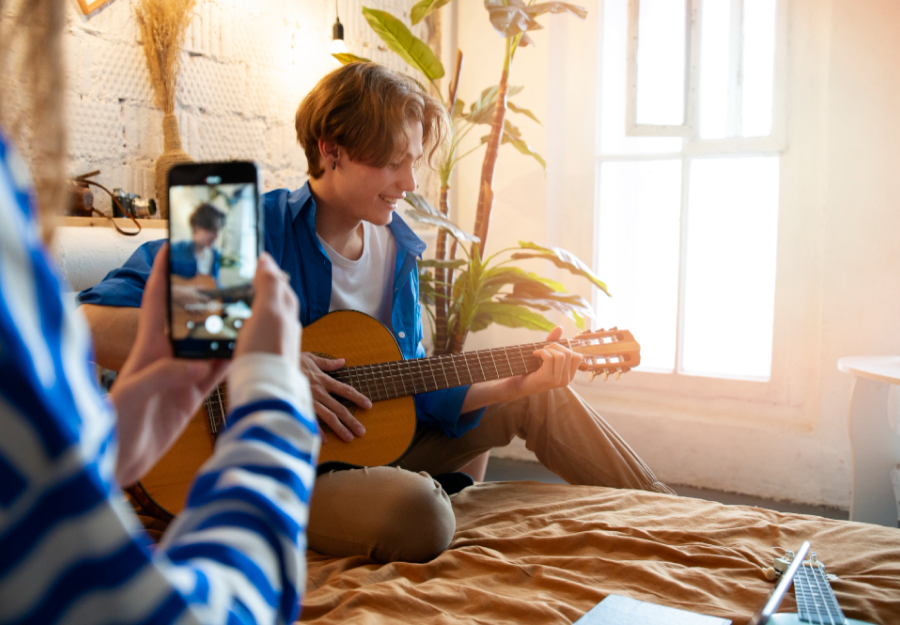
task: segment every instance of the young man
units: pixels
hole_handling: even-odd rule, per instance
[[[447,122],[443,108],[413,81],[373,63],[347,65],[326,76],[301,103],[295,119],[298,139],[306,153],[310,180],[298,191],[278,190],[266,194],[266,247],[289,277],[300,299],[301,322],[308,325],[331,310],[351,309],[369,313],[391,330],[405,359],[423,357],[416,260],[425,247],[395,211],[405,194],[416,189],[415,169],[422,159],[430,160],[443,143]],[[544,362],[539,370],[527,375],[416,395],[417,431],[411,447],[394,466],[330,472],[318,477],[308,532],[310,548],[333,555],[365,554],[379,561],[422,561],[435,556],[449,545],[456,524],[448,495],[430,476],[455,471],[480,454],[520,436],[543,464],[571,483],[670,491],[597,414],[568,387],[582,358],[559,344],[535,352]],[[309,378],[317,417],[345,442],[366,434],[364,426],[333,395],[344,396],[364,410],[372,405],[364,395],[326,375],[344,364],[304,352],[301,365]],[[120,296],[134,275],[114,275],[82,296],[82,302],[124,306],[129,300]],[[95,309],[87,312],[100,323],[111,311]],[[549,339],[559,338],[562,329],[556,328]]]
[[[186,278],[192,278],[198,275],[210,276],[213,280],[217,281],[221,262],[221,253],[214,248],[214,244],[226,222],[226,214],[211,204],[202,202],[191,214],[189,220],[191,231],[191,239],[171,244],[170,259],[173,274]]]

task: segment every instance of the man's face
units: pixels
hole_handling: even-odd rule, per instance
[[[192,227],[192,239],[195,247],[200,249],[204,248],[211,247],[215,241],[218,235],[218,231],[210,230],[198,227]]]
[[[417,187],[415,169],[423,153],[423,131],[421,122],[412,123],[407,149],[404,154],[397,155],[394,160],[384,167],[374,167],[344,158],[335,178],[335,189],[339,197],[340,207],[350,219],[367,221],[375,225],[383,226],[391,222],[393,212],[406,193],[415,191]]]

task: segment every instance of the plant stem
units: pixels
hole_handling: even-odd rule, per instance
[[[435,267],[435,305],[434,342],[433,351],[435,355],[446,354],[447,344],[447,321],[450,289],[449,284],[452,280],[452,270]],[[452,123],[453,110],[456,104],[456,97],[460,75],[463,63],[463,56],[462,51],[458,49],[456,57],[456,65],[454,78],[450,81],[447,108]],[[452,162],[443,178],[440,193],[439,209],[445,217],[449,216],[448,183],[452,170]],[[438,233],[436,245],[435,257],[439,260],[447,259],[446,246],[447,232],[441,228]],[[455,245],[452,251],[455,252]]]
[[[499,85],[490,134],[484,158],[476,214],[474,233],[481,240],[476,244],[482,256],[485,249],[493,202],[493,177],[503,133],[504,121],[507,105],[508,80],[511,56],[513,49],[513,42],[509,37],[506,41],[506,49],[503,69]]]

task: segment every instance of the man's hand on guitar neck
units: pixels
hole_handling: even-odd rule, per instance
[[[364,409],[370,409],[373,405],[367,397],[352,387],[332,378],[327,372],[336,371],[344,365],[344,359],[329,359],[307,352],[301,352],[301,370],[309,380],[316,416],[344,441],[349,443],[356,436],[365,435],[365,428],[351,413],[348,408],[338,401],[333,395],[337,395],[346,399]],[[322,442],[327,442],[327,435],[321,430]]]
[[[508,401],[567,386],[573,379],[585,357],[557,342],[535,351],[534,356],[540,358],[542,363],[539,369],[528,374],[475,384],[470,387],[462,407],[463,413],[501,402]],[[551,342],[559,340],[564,329],[558,326],[551,331],[546,340]]]

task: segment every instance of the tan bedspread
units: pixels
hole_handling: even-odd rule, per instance
[[[378,565],[364,558],[334,559],[309,552],[307,590],[301,620],[320,623],[572,623],[611,593],[729,618],[742,625],[773,588],[761,571],[777,556],[776,546],[795,548],[806,538],[830,572],[841,578],[832,585],[846,616],[884,625],[900,624],[900,530],[868,525],[642,492],[528,482],[482,483],[453,497],[458,529],[450,549],[429,563]],[[792,592],[781,611],[796,612]]]

